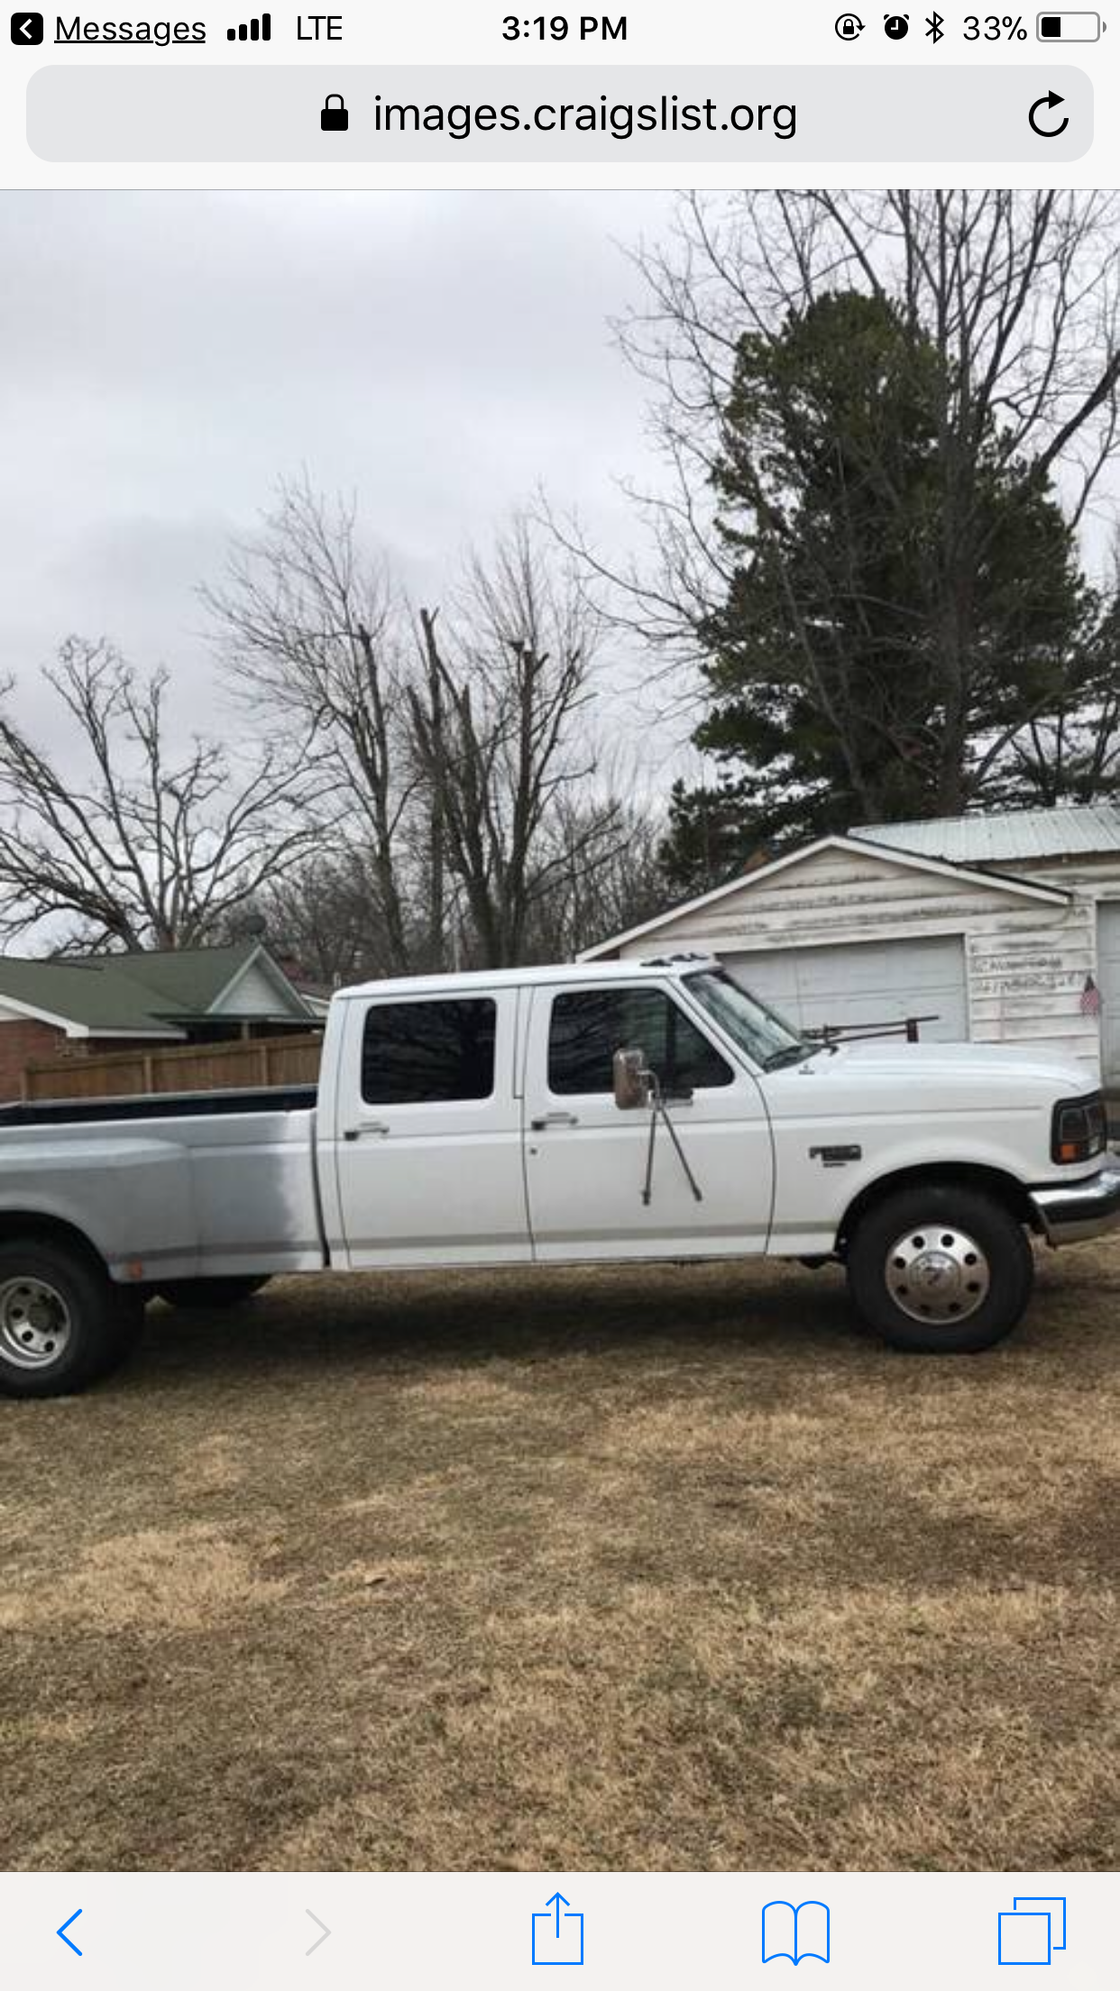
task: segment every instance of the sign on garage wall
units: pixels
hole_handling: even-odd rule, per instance
[[[1020,952],[1003,955],[989,955],[973,970],[973,995],[995,997],[1039,992],[1055,994],[1082,988],[1085,972],[1084,968],[1071,968],[1058,951],[1041,951],[1029,954]]]

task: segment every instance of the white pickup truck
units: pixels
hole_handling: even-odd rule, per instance
[[[1087,1072],[1053,1057],[967,1044],[825,1044],[805,1039],[705,957],[687,955],[583,967],[563,966],[380,982],[339,992],[329,1009],[318,1088],[16,1105],[0,1109],[0,1390],[22,1397],[75,1391],[115,1367],[136,1339],[148,1299],[224,1307],[248,1298],[273,1274],[768,1256],[844,1262],[855,1308],[893,1347],[928,1352],[976,1351],[997,1342],[1020,1318],[1032,1290],[1032,1235],[1056,1244],[1094,1236],[1120,1221],[1120,1171],[1107,1155],[1103,1098]]]

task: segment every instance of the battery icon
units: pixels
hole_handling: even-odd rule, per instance
[[[1087,42],[1099,40],[1102,32],[1100,13],[1085,11],[1064,11],[1056,13],[1040,13],[1037,18],[1037,36],[1042,41]]]

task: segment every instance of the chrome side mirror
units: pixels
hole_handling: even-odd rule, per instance
[[[613,1087],[615,1104],[621,1110],[634,1110],[648,1107],[652,1097],[652,1075],[648,1068],[644,1052],[638,1047],[621,1047],[613,1054]]]

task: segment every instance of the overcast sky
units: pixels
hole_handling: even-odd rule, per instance
[[[184,691],[191,675],[208,670],[196,584],[218,576],[229,536],[250,531],[277,478],[306,469],[323,490],[357,491],[365,525],[394,556],[413,588],[434,588],[466,539],[485,540],[496,521],[543,482],[559,507],[577,506],[602,544],[631,538],[634,525],[613,479],[652,472],[643,430],[643,393],[612,345],[608,321],[637,289],[623,246],[664,225],[666,196],[609,194],[219,195],[104,193],[0,195],[3,480],[0,489],[0,663],[28,684],[67,632],[112,637],[137,664],[168,663]]]

